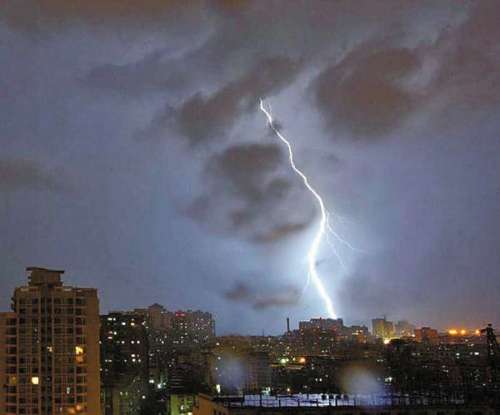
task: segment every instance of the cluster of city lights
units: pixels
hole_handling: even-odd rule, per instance
[[[294,357],[291,359],[287,357],[283,357],[279,359],[279,363],[283,365],[285,365],[289,363],[294,363],[305,364],[306,362],[306,358],[304,357]]]
[[[475,334],[473,335],[480,335],[481,333],[482,332],[478,329],[474,330],[458,329],[453,328],[448,330],[448,334],[452,336],[456,336],[460,335],[462,336]]]

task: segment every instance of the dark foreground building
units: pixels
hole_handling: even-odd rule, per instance
[[[149,352],[148,341],[147,323],[144,315],[136,312],[113,312],[101,317],[101,359],[103,415],[132,415],[139,414],[144,401],[147,397],[149,382],[148,357]]]
[[[448,404],[434,405],[423,403],[402,402],[398,403],[384,403],[385,397],[378,402],[367,402],[362,399],[371,399],[367,397],[351,397],[335,395],[326,397],[319,395],[270,396],[248,395],[241,397],[222,397],[214,398],[204,395],[196,395],[193,400],[192,415],[276,415],[280,414],[299,415],[421,415],[489,415],[497,414],[498,409],[486,404],[469,405],[457,404]]]

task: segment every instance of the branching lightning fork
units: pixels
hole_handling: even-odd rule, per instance
[[[346,243],[340,236],[335,233],[330,225],[329,218],[330,215],[321,196],[317,191],[310,183],[308,177],[295,165],[293,149],[291,144],[281,133],[274,123],[274,121],[269,109],[266,108],[262,99],[260,101],[260,109],[266,116],[269,126],[277,137],[285,144],[288,150],[289,162],[291,167],[296,174],[300,176],[305,186],[315,199],[320,211],[320,221],[318,230],[315,235],[307,255],[308,269],[308,276],[313,283],[317,290],[326,307],[329,318],[336,318],[336,314],[333,307],[332,301],[326,290],[317,270],[318,256],[319,249],[324,236],[330,233],[336,238]],[[338,253],[335,252],[341,264],[343,264]]]

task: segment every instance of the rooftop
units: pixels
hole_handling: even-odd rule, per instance
[[[64,272],[64,270],[54,270],[45,268],[37,267],[27,267],[26,270],[29,273],[28,278],[30,286],[40,286],[45,285],[58,286],[62,286],[61,276]]]

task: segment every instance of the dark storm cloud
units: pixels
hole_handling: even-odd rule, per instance
[[[59,191],[64,189],[62,181],[53,173],[49,172],[38,163],[32,160],[12,160],[0,159],[0,191],[17,190],[21,190],[25,189],[32,190],[42,190]]]
[[[497,104],[500,99],[500,65],[498,44],[492,41],[500,36],[497,19],[500,14],[500,6],[494,2],[483,2],[473,8],[468,19],[456,28],[441,31],[434,42],[417,45],[413,48],[396,46],[393,38],[369,41],[354,48],[340,61],[322,71],[312,84],[316,102],[324,117],[328,127],[337,131],[341,128],[345,129],[348,136],[355,139],[366,138],[386,137],[416,112],[424,112],[426,106],[439,98],[447,107],[442,110],[451,112],[468,108],[475,110],[486,105]]]
[[[257,310],[265,310],[269,308],[280,307],[290,307],[298,304],[300,299],[300,291],[295,287],[286,287],[282,290],[257,299],[253,304],[253,308]]]
[[[307,221],[300,223],[291,223],[280,225],[278,225],[264,233],[258,234],[255,236],[254,241],[261,243],[269,243],[277,241],[285,238],[289,236],[303,231],[308,228],[312,221]]]
[[[500,36],[500,28],[498,21],[500,14],[500,3],[493,1],[478,2],[472,10],[469,18],[454,32],[444,32],[436,46],[443,48],[443,61],[434,86],[435,90],[445,88],[455,106],[468,110],[483,109],[490,105],[497,105],[500,101],[500,46],[497,40]]]
[[[173,117],[174,123],[180,134],[188,140],[191,145],[196,145],[210,139],[217,139],[225,135],[244,113],[256,108],[259,98],[276,93],[289,84],[297,74],[300,67],[299,63],[288,58],[276,56],[264,59],[256,64],[240,78],[228,84],[209,96],[199,92],[187,99],[179,108],[173,110],[170,106],[166,111],[155,118],[152,130],[160,133]]]
[[[415,52],[408,49],[400,48],[386,49],[382,47],[379,51],[370,44],[359,47],[338,64],[329,68],[319,75],[314,85],[317,102],[329,125],[337,127],[342,126],[355,137],[374,136],[380,136],[386,134],[396,127],[415,106],[419,99],[418,95],[407,90],[402,83],[403,78],[411,74],[419,68],[419,59]]]
[[[98,90],[110,90],[125,95],[139,96],[148,93],[161,93],[166,89],[170,90],[179,88],[187,82],[186,76],[178,72],[173,73],[170,69],[171,63],[165,56],[165,51],[160,50],[156,50],[144,56],[144,58],[129,64],[106,64],[94,68],[87,74],[83,80],[84,83]]]
[[[313,215],[302,216],[298,222],[290,222],[286,216],[280,216],[279,212],[287,202],[287,198],[292,190],[292,184],[277,169],[283,165],[282,152],[277,144],[243,144],[230,147],[209,159],[205,168],[208,186],[207,192],[196,198],[187,210],[187,214],[201,224],[208,225],[214,231],[238,234],[256,243],[268,243],[277,241],[304,230],[311,222]]]
[[[193,12],[204,2],[195,0],[186,2],[182,0],[146,0],[138,2],[133,0],[75,0],[70,2],[62,0],[25,0],[18,2],[10,2],[5,4],[2,16],[11,26],[25,30],[36,30],[48,27],[53,30],[61,24],[84,22],[89,23],[101,24],[113,21],[125,21],[131,23],[145,20],[156,20],[167,15],[173,15],[178,18],[188,11]]]
[[[282,192],[286,192],[289,185],[286,181],[275,182],[271,182],[268,187],[262,189],[262,184],[265,178],[271,173],[276,170],[283,160],[281,149],[277,144],[243,144],[230,147],[213,157],[207,164],[207,171],[209,175],[224,178],[229,185],[228,191],[251,202],[253,201],[258,202],[266,198],[269,194],[273,197],[282,195]]]
[[[224,297],[229,300],[234,301],[245,301],[249,299],[252,295],[252,291],[247,284],[241,282],[237,282],[232,288],[224,293]]]
[[[235,283],[235,285],[229,290],[224,293],[224,296],[227,300],[247,304],[255,310],[262,311],[271,308],[296,306],[300,300],[300,290],[293,286],[277,287],[268,287],[264,293],[261,286],[259,290],[241,281]]]

